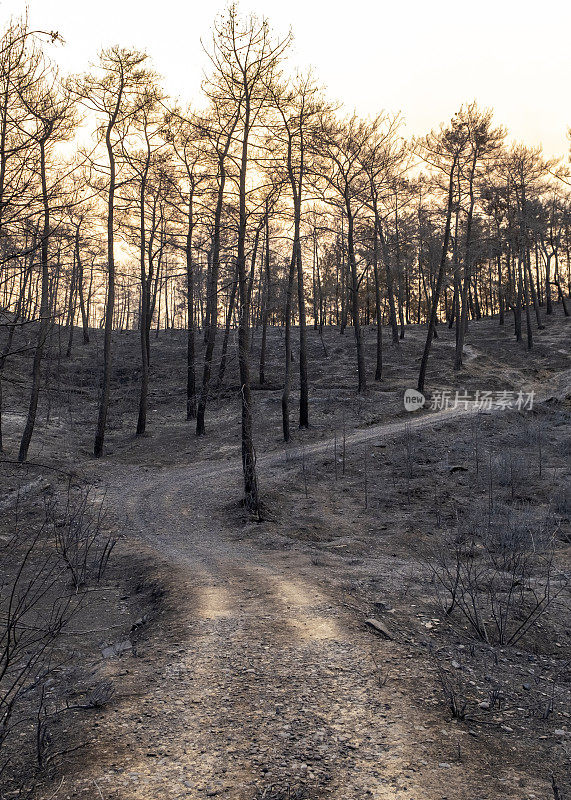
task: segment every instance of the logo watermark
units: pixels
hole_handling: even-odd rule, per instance
[[[428,400],[423,394],[413,389],[407,389],[404,394],[404,409],[410,412],[425,407],[429,410],[436,411],[462,409],[466,410],[471,409],[478,411],[503,410],[532,411],[535,393],[531,391],[501,390],[497,391],[477,390],[471,393],[464,390],[437,390],[433,392]]]
[[[426,398],[422,393],[414,389],[406,389],[404,395],[404,406],[406,411],[415,411],[421,408],[426,404]]]

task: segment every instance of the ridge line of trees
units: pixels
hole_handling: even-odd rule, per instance
[[[455,329],[454,368],[462,370],[464,346],[471,321],[490,315],[502,326],[513,313],[515,340],[533,348],[534,334],[559,301],[566,317],[571,279],[571,196],[565,163],[544,157],[540,149],[507,141],[507,131],[474,102],[462,106],[447,125],[408,142],[402,137],[401,118],[384,112],[373,118],[345,117],[329,102],[311,74],[288,75],[287,54],[292,36],[275,37],[266,18],[243,16],[233,4],[214,23],[201,109],[179,108],[168,99],[145,53],[116,46],[102,51],[94,68],[83,76],[62,77],[47,56],[47,48],[61,37],[30,30],[25,19],[10,23],[0,41],[0,328],[4,330],[0,355],[0,450],[2,446],[1,405],[6,366],[17,354],[14,332],[27,325],[34,333],[31,387],[18,460],[27,458],[35,427],[47,336],[55,324],[67,330],[67,358],[74,348],[74,327],[81,326],[83,344],[90,343],[90,328],[103,328],[102,368],[93,453],[102,457],[112,392],[113,330],[139,329],[141,373],[136,434],[146,434],[152,360],[151,329],[186,328],[186,418],[205,436],[209,397],[224,381],[230,331],[237,328],[245,503],[252,513],[260,514],[252,415],[251,374],[252,332],[261,327],[259,382],[264,385],[267,331],[270,325],[284,326],[282,425],[284,441],[290,440],[293,326],[299,334],[299,427],[309,427],[311,375],[307,354],[308,328],[353,327],[357,392],[367,392],[369,376],[362,330],[376,325],[375,382],[383,378],[383,325],[390,325],[392,347],[398,347],[409,324],[426,325],[426,340],[417,387],[424,392],[431,346],[441,324]],[[213,358],[221,335],[223,352],[216,372]],[[202,364],[198,364],[200,335],[204,342]],[[91,145],[79,146],[91,128]]]

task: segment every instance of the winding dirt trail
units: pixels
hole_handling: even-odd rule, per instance
[[[371,657],[372,635],[356,622],[354,613],[318,586],[306,561],[296,550],[264,551],[231,537],[220,516],[232,496],[239,497],[240,464],[207,462],[156,469],[101,462],[109,505],[116,514],[125,516],[128,536],[156,550],[172,567],[178,617],[179,640],[173,645],[168,636],[155,635],[153,658],[141,657],[130,674],[135,686],[146,686],[134,703],[123,702],[109,733],[102,732],[97,788],[102,797],[129,800],[220,797],[236,800],[280,798],[392,799],[427,800],[444,797],[437,764],[423,769],[418,745],[424,730],[407,694],[396,685],[388,692],[379,690],[378,675]],[[408,424],[425,428],[472,413],[474,409],[425,414],[348,433],[347,445],[393,436]],[[259,458],[258,468],[265,489],[278,485],[286,457],[284,450]],[[289,449],[288,461],[332,451],[332,440]],[[445,764],[448,784],[468,785],[466,766]],[[396,642],[384,642],[387,662],[400,656]],[[407,794],[396,793],[395,782],[407,773]],[[121,753],[117,745],[117,730],[121,737]]]

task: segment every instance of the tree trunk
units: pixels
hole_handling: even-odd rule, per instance
[[[265,279],[264,283],[262,332],[260,358],[259,371],[259,379],[260,385],[264,385],[265,381],[265,364],[267,340],[267,331],[269,316],[271,297],[271,277],[270,256],[269,233],[269,211],[266,207],[265,232]]]
[[[225,374],[227,359],[227,350],[235,302],[238,284],[238,274],[237,268],[233,279],[230,296],[228,304],[228,311],[226,317],[225,329],[222,346],[217,382],[217,388],[221,388]]]
[[[298,299],[299,327],[299,361],[300,383],[299,428],[309,428],[308,409],[308,380],[307,357],[307,340],[306,317],[303,271],[301,253],[301,246],[299,228],[299,221],[296,219],[296,232],[294,242],[295,242],[297,273]]]
[[[65,357],[70,359],[72,351],[74,327],[74,321],[76,309],[75,301],[77,277],[77,264],[76,257],[74,252],[69,292],[67,316],[68,340]]]
[[[110,169],[107,214],[107,260],[108,276],[107,295],[105,309],[103,355],[103,372],[101,393],[94,447],[94,454],[96,458],[102,457],[109,404],[112,361],[112,337],[115,296],[114,228],[114,203],[116,176],[116,165],[111,136],[120,108],[122,97],[122,90],[118,95],[114,111],[108,123],[106,131],[106,144]]]
[[[40,392],[41,372],[42,359],[49,326],[49,299],[48,288],[49,284],[48,253],[50,230],[50,214],[46,175],[45,150],[45,140],[41,139],[40,144],[40,170],[42,193],[43,213],[44,217],[40,251],[41,255],[41,287],[40,318],[37,342],[34,355],[32,375],[32,385],[27,416],[19,450],[18,461],[22,462],[26,460],[35,424],[38,401]]]
[[[82,323],[83,345],[88,344],[90,340],[89,337],[89,326],[84,295],[83,280],[83,263],[81,258],[80,239],[80,228],[79,224],[76,228],[75,239],[75,247],[77,270],[77,285]]]
[[[382,378],[382,313],[381,296],[378,269],[378,228],[376,218],[374,224],[373,266],[375,290],[375,307],[377,331],[376,332],[376,358],[375,381],[380,381]]]
[[[217,319],[218,311],[217,299],[218,289],[218,278],[220,259],[220,245],[221,223],[226,175],[224,160],[227,150],[219,159],[219,184],[217,202],[215,213],[210,278],[208,284],[207,319],[205,331],[206,346],[204,360],[202,388],[197,410],[196,420],[197,418],[196,435],[205,435],[205,415],[211,374],[213,354],[215,345],[218,323]]]
[[[250,130],[250,105],[248,89],[245,85],[246,95],[239,181],[239,219],[237,253],[237,262],[240,304],[238,342],[238,354],[241,390],[241,434],[245,503],[247,509],[253,514],[260,515],[260,504],[256,468],[256,459],[253,441],[253,427],[252,404],[249,367],[249,304],[245,246],[247,221],[246,198],[246,182],[248,159],[248,138]]]
[[[471,235],[474,205],[475,201],[473,184],[478,152],[474,149],[470,175],[469,189],[470,203],[467,218],[464,263],[464,271],[461,295],[461,302],[460,317],[457,321],[457,331],[454,370],[459,370],[462,366],[464,340],[468,322],[468,297],[471,280]]]
[[[146,235],[145,212],[146,176],[150,158],[148,152],[146,167],[141,179],[139,202],[140,226],[139,234],[140,238],[139,245],[141,293],[141,315],[140,338],[141,360],[141,380],[139,406],[136,435],[140,436],[145,434],[148,403],[149,369],[150,343],[149,333],[150,323],[150,286],[151,274],[147,279],[146,268]]]
[[[498,285],[498,294],[499,316],[499,325],[504,326],[505,322],[504,318],[505,308],[502,279],[501,254],[498,254],[497,259]]]
[[[392,331],[392,343],[398,345],[399,341],[399,335],[396,311],[394,295],[392,273],[388,249],[382,228],[382,223],[377,213],[375,211],[375,217],[377,225],[377,229],[383,254],[383,259],[385,266],[385,271],[387,286],[387,295],[389,306],[389,318]]]
[[[550,272],[551,264],[551,255],[548,255],[544,249],[545,257],[545,280],[546,302],[546,314],[549,315],[553,313],[551,294],[551,276]]]
[[[358,393],[366,392],[366,375],[363,344],[359,315],[359,283],[358,279],[356,258],[354,248],[354,223],[349,196],[345,195],[345,200],[348,219],[348,254],[351,273],[351,300],[354,330],[357,353],[358,381]]]
[[[422,393],[424,389],[426,373],[431,346],[436,326],[437,315],[439,299],[444,278],[450,235],[452,208],[454,184],[454,172],[456,168],[457,158],[455,155],[450,173],[449,180],[447,211],[444,234],[443,244],[435,290],[433,294],[427,337],[421,363],[418,382],[418,391]]]
[[[291,380],[291,363],[292,359],[291,340],[291,318],[293,291],[295,272],[295,248],[292,246],[292,253],[290,262],[286,295],[285,320],[285,331],[284,335],[285,349],[285,364],[284,387],[282,395],[282,424],[284,440],[287,443],[290,439],[289,408],[289,403]]]
[[[192,251],[193,217],[193,196],[191,187],[188,208],[188,223],[185,247],[187,290],[187,373],[186,396],[186,415],[187,421],[196,418],[196,381],[195,358],[195,329],[194,306],[194,275]]]

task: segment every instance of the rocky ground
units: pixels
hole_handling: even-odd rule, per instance
[[[86,745],[63,758],[51,777],[40,778],[38,796],[45,798],[233,798],[237,800],[403,798],[411,800],[525,800],[568,797],[570,644],[569,609],[562,574],[568,564],[569,353],[567,331],[559,309],[529,354],[493,321],[472,324],[465,370],[455,375],[451,369],[453,334],[442,330],[431,358],[430,388],[537,391],[535,411],[403,412],[402,390],[413,385],[424,332],[411,327],[399,349],[387,345],[385,379],[360,398],[354,392],[354,348],[351,336],[325,330],[326,357],[317,332],[310,332],[311,430],[296,433],[287,449],[280,441],[280,331],[272,331],[268,387],[255,389],[258,463],[265,508],[263,522],[249,521],[240,505],[239,425],[235,365],[231,363],[226,387],[211,399],[207,438],[197,441],[184,417],[184,335],[169,331],[153,342],[154,377],[148,437],[135,439],[137,370],[135,333],[118,334],[113,407],[107,455],[97,463],[89,458],[93,420],[94,346],[78,350],[70,362],[55,359],[33,450],[26,475],[13,465],[3,464],[6,488],[38,483],[30,492],[30,503],[59,482],[44,466],[70,469],[103,500],[119,540],[101,604],[92,607],[90,633],[80,655],[116,692],[104,708],[79,717],[59,734]],[[494,508],[518,515],[514,527],[554,541],[553,602],[522,639],[504,646],[479,638],[457,609],[448,615],[436,590],[438,569],[454,532],[464,525],[481,531],[492,496]],[[6,460],[14,459],[23,403],[16,387],[7,395]],[[367,331],[368,363],[372,363],[374,334]],[[544,575],[534,561],[533,580],[539,585]],[[17,363],[13,374],[24,377],[26,364]]]

